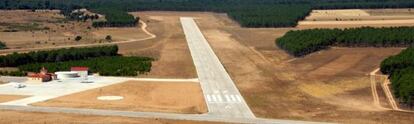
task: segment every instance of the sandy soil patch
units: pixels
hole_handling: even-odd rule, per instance
[[[369,16],[370,14],[363,10],[359,9],[346,9],[342,10],[313,10],[310,14],[310,16],[306,19],[310,19],[310,20],[315,18],[319,18],[327,16],[341,17],[346,16]]]
[[[414,24],[414,19],[406,19],[402,20],[373,20],[353,21],[300,21],[298,26],[296,27],[301,28],[343,28],[360,27],[364,26],[379,27],[383,27],[402,26],[413,26]]]
[[[43,102],[32,104],[38,106],[72,107],[77,108],[84,108],[107,109],[135,111],[160,112],[164,112],[194,114],[198,114],[207,112],[207,108],[205,104],[201,89],[199,83],[185,82],[148,82],[129,81],[122,83],[86,91],[65,96]],[[117,101],[103,101],[96,98],[100,96],[121,96],[125,98]]]
[[[101,28],[94,31],[92,33],[96,39],[105,39],[107,35],[109,35],[111,36],[113,41],[121,41],[132,40],[141,39],[149,36],[143,32],[139,27],[134,27],[132,28]]]
[[[19,123],[26,124],[24,123],[37,124],[53,124],[57,123],[62,124],[99,124],[103,123],[108,124],[150,124],[148,123],[155,124],[214,124],[217,122],[196,121],[174,120],[163,119],[155,118],[133,118],[123,117],[103,116],[81,115],[73,114],[53,113],[31,112],[10,111],[0,110],[0,123],[9,124],[15,123]]]
[[[410,11],[407,9],[342,9],[344,10],[338,9],[340,10],[313,10],[307,18],[304,19],[307,21],[348,21],[369,20],[390,20],[409,19],[414,19],[414,11]]]
[[[343,55],[336,59],[331,62],[328,63],[308,73],[309,76],[321,76],[319,77],[331,76],[346,70],[358,63],[358,62],[366,56],[364,55],[352,54],[354,55]]]
[[[8,23],[12,22],[17,23],[30,23],[34,22],[51,21],[57,21],[60,19],[64,18],[64,16],[59,14],[60,11],[58,10],[38,10],[35,12],[30,11],[32,10],[0,10],[0,16],[1,18],[0,23]]]
[[[29,96],[14,95],[0,95],[0,103],[12,101],[25,98]]]
[[[89,30],[87,27],[91,27],[91,22],[82,23],[82,22],[67,21],[62,14],[60,15],[58,10],[51,11],[47,10],[39,10],[34,12],[27,10],[8,10],[6,11],[0,11],[0,18],[2,18],[0,29],[0,36],[2,41],[6,43],[9,48],[19,48],[38,47],[51,46],[73,44],[86,43],[90,43],[95,42],[88,36],[90,35]],[[77,36],[82,36],[84,40],[77,42],[73,40]],[[18,32],[8,32],[3,30],[10,29],[7,27],[12,27],[12,29],[16,29]]]
[[[376,16],[382,16],[380,15],[389,16],[399,16],[403,15],[412,16],[414,15],[414,9],[412,8],[404,8],[400,9],[364,9],[364,11],[371,15]]]
[[[414,12],[409,9],[345,9],[343,10],[313,10],[309,16],[305,18],[305,20],[299,22],[298,28],[342,28],[357,27],[366,26],[381,27],[388,26],[386,27],[395,26],[414,26]]]

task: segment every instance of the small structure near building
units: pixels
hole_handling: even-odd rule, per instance
[[[28,78],[28,80],[32,83],[38,83],[47,82],[52,80],[56,78],[56,75],[52,73],[48,73],[48,70],[44,67],[43,66],[39,73],[30,72],[27,74]]]
[[[16,88],[20,89],[21,88],[25,88],[27,86],[25,84],[14,82],[12,82],[13,86]]]
[[[63,71],[59,72],[55,72],[56,76],[57,74],[57,79],[59,80],[63,80],[76,78],[79,77],[78,73],[76,72],[66,71]]]
[[[29,72],[27,76],[30,83],[39,83],[46,82],[58,79],[59,80],[76,79],[87,80],[89,68],[87,67],[71,67],[71,71],[63,71],[52,73],[48,73],[48,70],[44,67],[43,66],[39,73]]]
[[[71,67],[71,72],[77,72],[79,77],[82,79],[86,80],[88,76],[88,74],[89,68],[87,67]]]

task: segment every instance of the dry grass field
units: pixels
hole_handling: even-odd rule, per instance
[[[45,101],[46,102],[35,103],[32,105],[39,106],[66,107],[79,108],[109,109],[116,110],[138,111],[155,112],[183,113],[188,114],[199,114],[207,112],[207,107],[205,104],[201,89],[199,83],[187,82],[150,82],[128,81],[127,82],[90,90],[77,93]],[[121,96],[125,99],[112,101],[103,101],[96,98],[100,96]]]
[[[142,77],[170,78],[196,78],[197,75],[185,38],[178,16],[171,16],[167,13],[165,13],[157,16],[156,12],[138,12],[136,13],[131,13],[131,14],[140,16],[142,20],[146,22],[148,26],[148,30],[152,33],[154,33],[157,37],[153,39],[140,42],[136,42],[123,44],[119,44],[120,48],[120,53],[126,55],[133,55],[150,56],[156,59],[156,60],[153,64],[151,71],[148,75],[142,75]]]
[[[28,10],[0,10],[0,41],[5,42],[9,49],[37,48],[59,46],[79,44],[88,44],[123,41],[142,39],[148,37],[139,27],[125,28],[93,28],[90,21],[85,22],[69,21],[60,14],[58,10],[38,10],[35,12]],[[105,40],[106,35],[112,35],[112,41]],[[83,38],[79,41],[75,41],[75,36],[80,36]]]
[[[313,10],[310,15],[304,21],[300,21],[298,27],[301,28],[344,28],[366,26],[380,27],[387,26],[387,27],[394,26],[414,26],[414,10],[408,9],[347,9],[343,10]]]
[[[25,98],[29,96],[12,95],[0,95],[0,103],[12,101]]]
[[[102,116],[80,115],[74,114],[52,113],[30,112],[6,111],[0,110],[0,123],[5,124],[12,124],[16,123],[23,124],[103,124],[101,123],[108,124],[150,124],[148,123],[155,124],[224,124],[222,123],[215,122],[195,121],[177,120],[173,120],[154,118],[134,118],[122,117]]]

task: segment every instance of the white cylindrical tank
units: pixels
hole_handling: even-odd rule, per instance
[[[75,78],[79,77],[78,73],[76,72],[55,72],[56,76],[57,74],[57,79],[61,80]]]

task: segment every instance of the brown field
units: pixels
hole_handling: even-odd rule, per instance
[[[121,54],[128,55],[135,55],[148,56],[152,57],[157,60],[153,63],[152,68],[150,73],[146,75],[142,75],[142,77],[150,77],[173,78],[196,78],[197,76],[195,68],[181,27],[178,16],[170,16],[167,14],[159,15],[153,14],[153,12],[136,12],[130,14],[138,15],[147,23],[149,31],[157,36],[155,39],[148,40],[141,42],[137,42],[122,44],[119,45]]]
[[[123,83],[90,90],[69,95],[34,104],[32,105],[39,106],[68,107],[79,108],[109,109],[118,110],[138,111],[157,112],[184,113],[187,114],[198,114],[207,112],[207,108],[205,104],[201,89],[199,83],[185,82],[150,82],[128,81]],[[125,99],[114,101],[103,101],[96,98],[100,96],[123,96]]]
[[[366,26],[380,27],[387,26],[387,27],[394,26],[414,26],[414,11],[411,11],[411,9],[346,9],[344,10],[313,10],[311,14],[304,21],[300,21],[298,27],[301,28],[344,28]]]
[[[154,118],[135,118],[121,117],[103,116],[81,115],[73,114],[53,113],[31,112],[8,111],[0,110],[0,123],[5,124],[12,124],[16,123],[23,124],[103,124],[101,123],[110,124],[150,124],[148,123],[155,124],[224,124],[222,123],[215,122],[197,121],[173,120]]]
[[[0,95],[0,103],[12,101],[25,98],[29,96],[12,95]],[[1,85],[1,81],[0,83]]]
[[[38,48],[69,45],[112,42],[143,39],[148,37],[139,27],[127,28],[100,28],[96,29],[91,26],[92,22],[90,21],[85,22],[69,21],[64,18],[63,15],[60,15],[58,10],[39,10],[35,12],[32,12],[28,10],[0,10],[0,27],[0,41],[5,42],[9,49]],[[106,35],[111,35],[113,40],[109,41],[105,40]],[[79,42],[74,40],[77,35],[83,37]],[[6,30],[16,30],[16,32],[11,32]]]

